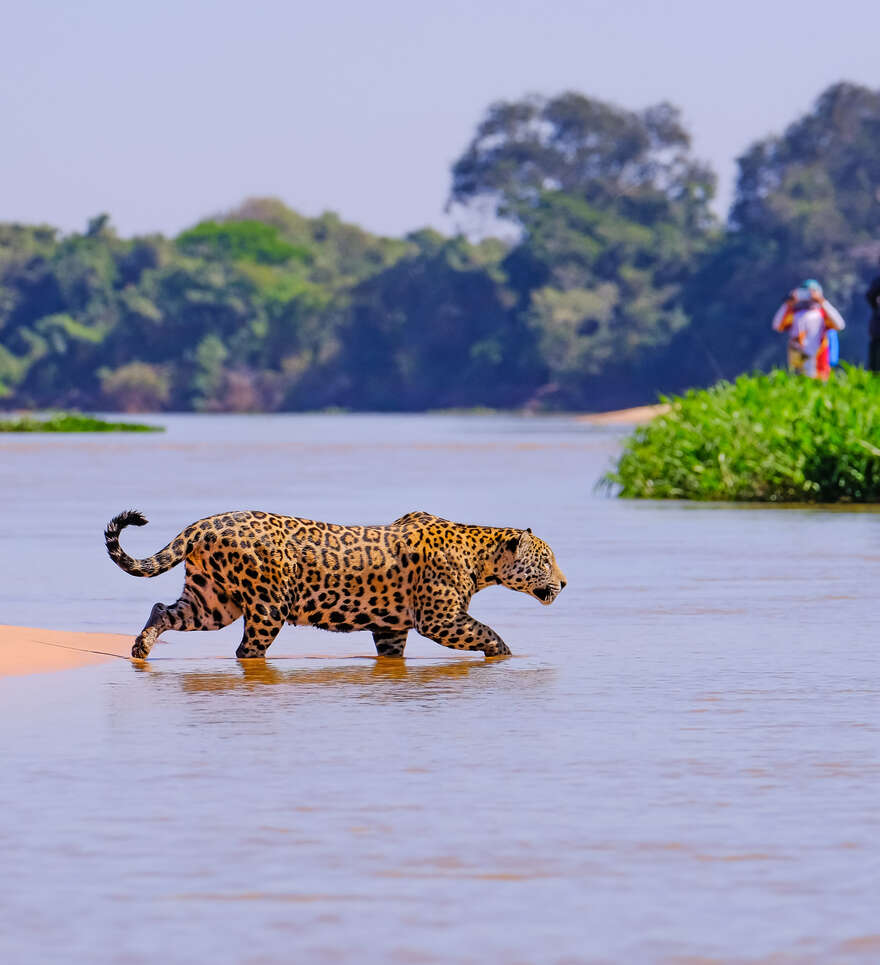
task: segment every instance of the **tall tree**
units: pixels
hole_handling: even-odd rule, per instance
[[[519,228],[519,240],[504,263],[511,288],[519,295],[518,313],[527,318],[545,365],[546,380],[538,395],[547,402],[573,407],[650,398],[663,376],[652,368],[655,356],[688,321],[681,303],[682,286],[693,264],[711,240],[715,223],[709,205],[714,192],[714,175],[690,155],[690,139],[675,108],[665,102],[640,112],[629,111],[572,92],[550,99],[534,97],[491,105],[468,149],[454,165],[450,203],[485,208]]]
[[[715,178],[711,171],[690,156],[690,137],[683,126],[678,109],[664,102],[637,113],[571,91],[552,98],[533,96],[514,102],[498,102],[490,106],[469,146],[453,166],[450,202],[466,205],[488,199],[499,217],[510,219],[528,230],[532,214],[545,191],[559,191],[602,207],[629,198],[633,215],[638,216],[640,201],[649,206],[660,199],[677,207],[680,221],[700,230],[713,222],[708,205],[715,191]]]

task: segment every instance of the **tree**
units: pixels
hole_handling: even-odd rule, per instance
[[[423,231],[409,237],[419,253],[404,259],[355,288],[340,335],[342,350],[334,367],[338,374],[331,402],[357,408],[392,410],[434,409],[456,406],[512,406],[522,401],[537,382],[531,374],[534,341],[525,323],[512,312],[513,298],[505,291],[497,260],[501,252],[495,245],[477,249],[460,239],[444,239],[435,232]]]
[[[167,374],[161,367],[137,361],[133,361],[114,370],[105,369],[100,372],[101,389],[107,402],[112,409],[125,412],[154,412],[164,408],[170,397],[170,382]]]
[[[569,407],[651,399],[663,377],[653,364],[656,356],[689,321],[682,305],[683,282],[713,239],[714,221],[708,206],[714,191],[714,175],[689,155],[690,140],[676,109],[667,103],[634,113],[572,92],[550,99],[536,97],[491,106],[466,152],[453,166],[452,204],[491,204],[496,214],[517,224],[520,239],[503,263],[510,288],[518,294],[518,311],[533,331],[547,378],[538,395],[544,402]]]
[[[880,93],[852,83],[837,83],[821,94],[811,111],[787,128],[784,134],[756,142],[739,160],[739,178],[730,220],[732,229],[760,235],[789,244],[794,240],[803,251],[817,256],[835,245],[851,243],[854,236],[876,238],[880,233],[880,152]]]
[[[532,214],[545,191],[556,191],[583,199],[600,207],[626,198],[635,204],[661,199],[678,207],[680,220],[701,231],[713,222],[708,205],[714,193],[715,179],[710,170],[689,157],[690,137],[682,125],[678,109],[665,102],[637,113],[569,91],[551,99],[533,95],[517,102],[498,102],[490,106],[467,150],[453,165],[450,203],[468,205],[487,198],[494,203],[494,213],[528,230]]]
[[[232,221],[221,223],[209,220],[202,222],[181,234],[176,241],[184,252],[213,256],[234,261],[238,260],[253,261],[261,264],[280,265],[295,259],[306,262],[312,257],[307,247],[293,245],[281,238],[277,228],[259,221],[249,220]]]

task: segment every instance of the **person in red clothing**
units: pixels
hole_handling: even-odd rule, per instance
[[[845,322],[837,309],[824,297],[821,285],[814,279],[809,279],[789,294],[774,316],[772,326],[775,331],[788,333],[788,362],[790,371],[825,381],[830,375],[829,339],[828,330],[842,331],[845,327]]]

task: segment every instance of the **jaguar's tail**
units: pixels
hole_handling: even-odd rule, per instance
[[[188,542],[181,534],[153,556],[139,560],[128,555],[119,545],[119,535],[122,529],[129,525],[144,526],[148,521],[140,512],[132,510],[120,513],[111,520],[104,533],[106,547],[111,559],[125,572],[138,577],[152,577],[167,571],[185,559],[188,551]]]

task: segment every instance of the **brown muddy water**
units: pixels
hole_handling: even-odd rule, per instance
[[[130,506],[143,510],[152,524],[122,537],[128,551],[145,556],[202,514],[237,508],[257,508],[342,522],[385,522],[416,508],[460,520],[531,528],[553,546],[570,584],[552,608],[498,587],[479,594],[471,611],[504,636],[516,656],[487,663],[411,636],[406,662],[375,661],[370,636],[285,628],[262,667],[231,660],[240,631],[167,635],[144,669],[119,658],[100,667],[0,681],[0,962],[391,962],[397,963],[762,962],[877,962],[880,958],[880,663],[877,658],[880,518],[871,513],[622,502],[594,493],[593,484],[618,449],[623,432],[560,419],[329,416],[169,417],[165,436],[0,438],[0,623],[136,633],[154,601],[176,599],[182,573],[136,581],[105,557],[100,533],[109,517]]]

